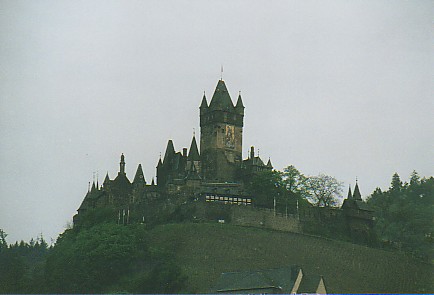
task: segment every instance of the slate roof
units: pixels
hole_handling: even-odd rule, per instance
[[[242,101],[241,94],[239,94],[235,108],[240,109],[240,108],[244,109],[245,108]]]
[[[362,200],[361,195],[357,181],[356,180],[356,184],[355,186],[353,195],[353,199],[358,200],[362,201],[360,200]]]
[[[203,98],[201,103],[200,108],[208,108],[208,106],[205,94],[204,92]]]
[[[258,270],[252,271],[232,272],[222,273],[213,291],[226,293],[233,292],[241,293],[243,291],[251,291],[256,294],[259,290],[270,289],[274,289],[279,293],[290,293],[297,277],[299,269],[297,266],[291,266],[289,267],[272,269]]]
[[[139,164],[137,169],[136,172],[133,182],[134,183],[140,183],[138,182],[146,183],[143,171],[142,166],[143,165]]]
[[[246,159],[247,160],[243,160],[243,161],[246,165],[261,166],[265,166],[264,161],[263,163],[262,159],[258,156],[255,157]],[[271,165],[271,160],[270,163]]]
[[[321,279],[321,276],[317,275],[307,275],[304,273],[302,280],[298,289],[297,292],[299,294],[304,293],[302,294],[308,293],[312,294],[316,293],[317,290]]]
[[[172,140],[169,140],[167,145],[165,154],[163,162],[163,164],[167,164],[170,159],[172,158],[175,153],[174,145]]]
[[[209,110],[223,110],[230,111],[234,109],[234,106],[226,86],[223,80],[219,80],[214,93],[212,97],[211,101],[209,105]]]
[[[190,148],[187,159],[191,161],[200,161],[200,157],[195,136],[193,136]]]

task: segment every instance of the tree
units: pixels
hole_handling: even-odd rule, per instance
[[[420,179],[420,177],[414,170],[410,178],[410,185],[403,185],[397,173],[392,176],[392,182],[389,190],[383,192],[378,189],[374,191],[368,201],[369,205],[374,209],[375,215],[375,219],[374,228],[378,236],[386,243],[393,245],[398,245],[399,249],[409,252],[419,257],[424,258],[430,261],[434,258],[433,238],[434,228],[432,221],[434,202],[434,177]]]
[[[309,193],[308,197],[314,204],[319,207],[331,207],[337,205],[341,196],[343,189],[343,183],[339,181],[334,177],[323,174],[319,174],[318,176],[312,176],[308,177],[306,182],[307,190]]]
[[[8,248],[8,246],[6,240],[7,234],[2,230],[4,229],[0,229],[0,253],[3,250]]]
[[[401,180],[400,179],[400,175],[399,177],[398,173],[394,173],[392,177],[391,185],[390,189],[393,191],[397,191],[401,190],[403,184]]]
[[[296,195],[300,196],[305,195],[306,189],[306,183],[307,177],[304,175],[297,169],[292,164],[284,169],[284,172],[282,173],[283,183],[285,186],[286,190],[288,190],[292,195]]]
[[[410,179],[410,185],[412,186],[420,184],[420,177],[418,173],[414,170],[413,171],[411,174]]]
[[[286,192],[285,185],[282,180],[282,172],[274,170],[272,171],[262,171],[254,175],[251,182],[247,184],[247,189],[255,198],[255,206],[270,208],[273,208],[273,203],[274,199],[284,198],[283,197]]]

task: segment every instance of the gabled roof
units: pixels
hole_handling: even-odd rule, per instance
[[[133,183],[146,183],[143,171],[142,166],[143,165],[139,164],[134,178]]]
[[[324,290],[325,288],[324,282],[322,277],[318,275],[308,275],[304,274],[303,278],[297,291],[298,294],[314,294],[321,290],[319,290],[320,285],[323,285]]]
[[[250,293],[258,293],[259,290],[264,289],[274,289],[279,293],[290,293],[297,277],[299,268],[295,266],[273,269],[247,271],[222,273],[216,285],[215,290],[216,292],[231,293],[235,292],[238,293],[244,293],[250,290]]]
[[[270,157],[266,165],[268,167],[273,168],[273,167],[271,163],[271,160]]]
[[[210,102],[209,107],[210,110],[223,110],[230,111],[234,110],[234,106],[229,94],[229,93],[223,80],[219,80],[214,93]]]
[[[187,159],[191,161],[200,161],[199,151],[198,150],[197,143],[195,137],[196,136],[193,136],[190,148]]]
[[[243,160],[243,162],[245,165],[258,166],[266,166],[262,160],[259,156],[255,156],[257,157],[250,158]],[[269,161],[271,165],[271,161],[269,159]]]

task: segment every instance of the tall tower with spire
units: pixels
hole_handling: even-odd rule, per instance
[[[209,105],[204,94],[200,108],[200,132],[201,136],[200,141],[201,171],[204,181],[209,182],[237,182],[237,171],[241,167],[242,159],[242,142],[244,111],[244,107],[240,93],[236,105],[234,105],[228,91],[224,81],[219,80]]]

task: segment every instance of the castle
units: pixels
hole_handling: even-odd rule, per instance
[[[164,157],[159,159],[156,168],[157,183],[153,178],[150,184],[146,182],[141,164],[139,164],[132,183],[125,174],[125,155],[121,155],[118,175],[112,180],[107,173],[101,187],[98,182],[92,184],[73,219],[75,225],[79,225],[81,215],[90,209],[101,208],[112,208],[118,211],[118,223],[130,223],[130,210],[135,214],[133,222],[139,220],[145,223],[146,209],[153,203],[158,204],[151,209],[155,217],[155,210],[168,205],[174,205],[177,201],[161,205],[168,200],[200,200],[204,203],[213,203],[217,206],[228,204],[245,205],[241,207],[254,207],[254,198],[246,189],[245,184],[251,181],[255,173],[274,169],[269,159],[266,165],[251,146],[247,159],[242,159],[243,141],[244,106],[240,93],[235,105],[223,80],[219,80],[209,104],[204,93],[200,106],[200,150],[194,133],[189,150],[185,148],[176,152],[172,139],[168,141]],[[353,195],[350,190],[341,208],[315,208],[310,204],[302,210],[297,209],[297,216],[279,218],[275,212],[250,214],[228,206],[214,214],[204,213],[210,206],[199,209],[197,205],[195,215],[202,215],[202,218],[214,219],[218,216],[230,216],[234,223],[262,226],[281,230],[300,231],[300,222],[305,223],[323,221],[339,223],[354,240],[363,242],[371,239],[371,230],[373,226],[373,213],[362,200],[357,181]],[[265,219],[269,224],[265,225]]]
[[[269,159],[266,165],[259,156],[255,154],[253,145],[247,159],[242,160],[243,141],[244,105],[240,93],[234,105],[224,81],[220,79],[209,104],[204,93],[200,106],[200,149],[198,148],[197,141],[194,134],[189,149],[185,148],[179,152],[175,151],[172,139],[168,141],[164,157],[159,159],[157,166],[157,183],[153,178],[150,184],[146,182],[141,164],[138,165],[136,173],[132,182],[128,178],[125,172],[125,156],[121,154],[119,173],[113,180],[107,174],[101,186],[97,182],[92,184],[78,210],[78,214],[74,216],[74,225],[78,221],[80,215],[90,209],[111,206],[126,210],[136,203],[159,198],[160,196],[183,193],[198,196],[206,196],[208,200],[223,200],[248,205],[252,204],[252,197],[246,192],[244,184],[257,172],[274,169]]]

